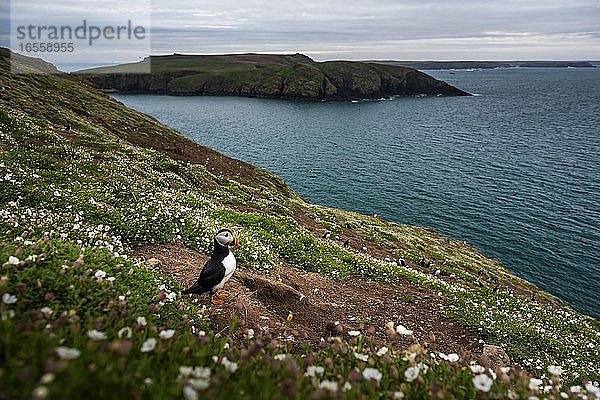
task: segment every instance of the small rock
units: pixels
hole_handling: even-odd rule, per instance
[[[483,355],[489,359],[490,365],[493,368],[497,368],[506,367],[511,365],[511,361],[509,357],[505,351],[500,347],[492,345],[485,344],[483,350]]]
[[[161,262],[157,259],[155,258],[151,258],[147,260],[146,263],[149,267],[155,267],[159,265],[160,263]]]

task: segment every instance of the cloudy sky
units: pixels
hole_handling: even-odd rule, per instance
[[[197,53],[267,52],[288,53],[302,52],[318,60],[334,59],[469,60],[600,60],[600,0],[506,0],[496,1],[474,0],[371,0],[367,1],[337,0],[268,1],[264,0],[225,0],[213,1],[171,0],[117,1],[111,6],[111,0],[61,0],[50,2],[39,0],[12,0],[12,18],[32,21],[38,18],[47,23],[59,23],[69,18],[73,21],[83,18],[92,19],[96,16],[107,21],[113,19],[137,18],[145,24],[151,22],[151,50],[155,55],[176,52]],[[0,33],[3,46],[9,42],[7,24],[3,23]],[[2,13],[7,13],[7,0],[2,0]],[[114,51],[114,57],[120,60],[123,56]]]
[[[213,52],[264,51],[285,52],[302,52],[319,59],[341,58],[356,59],[385,59],[451,60],[462,59],[495,60],[518,59],[588,59],[600,57],[600,0],[508,0],[496,1],[474,0],[381,0],[359,1],[346,0],[260,1],[239,1],[235,0],[198,2],[173,0],[169,1],[154,1],[153,26],[153,48],[160,52],[168,52],[177,47],[187,51]]]

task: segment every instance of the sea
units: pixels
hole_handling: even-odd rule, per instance
[[[453,239],[468,241],[515,273],[567,302],[581,312],[600,319],[600,68],[510,68],[506,69],[424,71],[475,95],[470,97],[401,97],[353,102],[307,102],[228,97],[176,97],[153,95],[115,95],[116,99],[133,108],[151,115],[199,143],[278,174],[306,200],[319,204],[369,214],[377,214],[391,221],[429,227]]]

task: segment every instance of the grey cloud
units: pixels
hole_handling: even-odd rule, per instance
[[[146,13],[151,5],[153,51],[159,53],[177,52],[206,53],[255,51],[260,52],[305,52],[318,58],[339,58],[358,59],[371,58],[438,59],[478,58],[482,59],[537,58],[553,59],[562,58],[580,59],[600,58],[600,41],[597,24],[600,19],[600,2],[596,0],[492,0],[368,0],[329,0],[279,1],[257,0],[250,1],[232,0],[213,1],[175,0],[119,1],[81,0],[65,6],[62,0],[42,6],[31,6],[27,13],[42,15],[49,21],[59,21],[63,18],[102,15],[113,4],[128,4],[129,12],[111,14],[116,20],[127,14],[138,15]]]
[[[358,44],[379,41],[446,38],[485,38],[490,36],[501,37],[503,32],[509,37],[517,33],[545,35],[577,33],[596,30],[599,6],[597,1],[505,1],[441,1],[437,0],[411,1],[323,1],[284,2],[254,1],[251,7],[246,6],[246,2],[228,0],[224,2],[185,2],[174,1],[172,11],[167,7],[154,14],[153,25],[158,37],[161,30],[169,31],[170,27],[186,25],[192,30],[196,26],[201,38],[206,41],[221,38],[254,43],[256,38],[267,39],[271,42],[295,42],[307,40],[318,44],[345,44],[344,37]],[[227,27],[228,32],[208,32],[203,27]],[[224,43],[214,42],[215,47]]]

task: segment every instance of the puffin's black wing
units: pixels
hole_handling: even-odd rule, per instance
[[[222,262],[212,259],[210,259],[204,266],[196,283],[191,287],[185,290],[182,294],[201,294],[210,290],[221,282],[225,275],[225,268]]]

